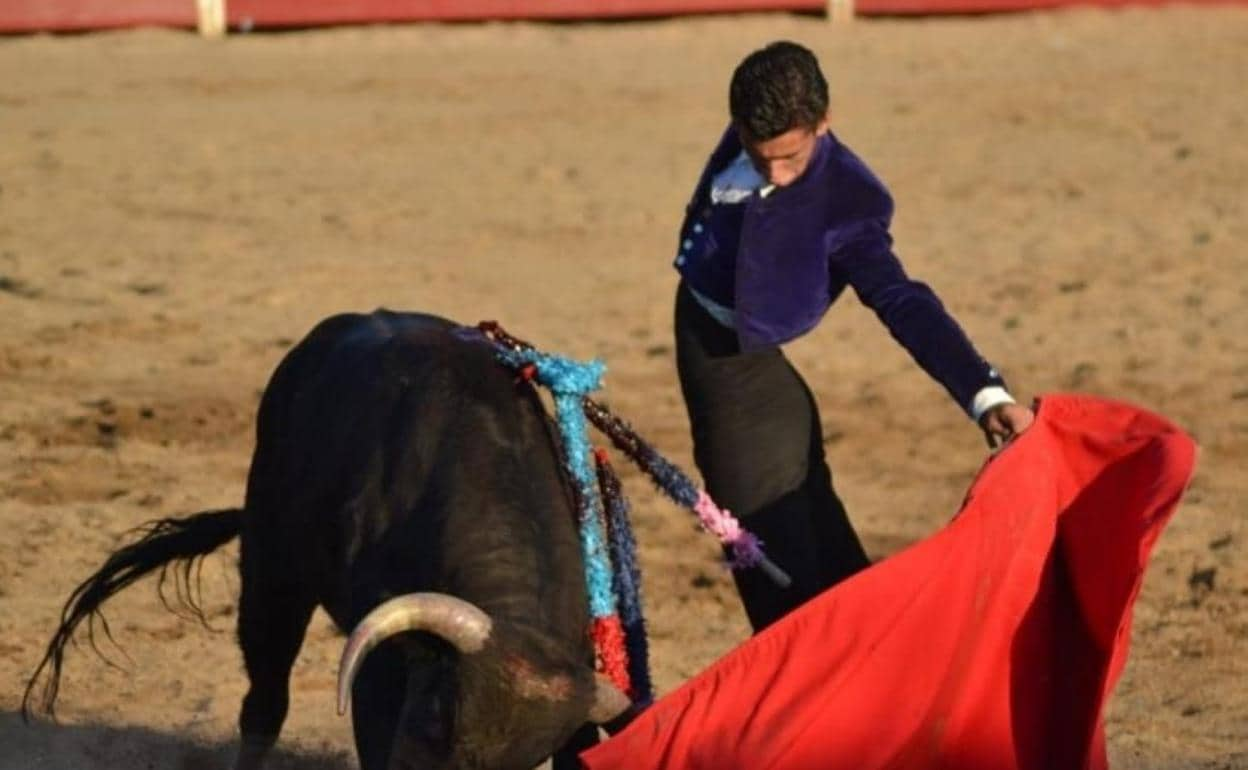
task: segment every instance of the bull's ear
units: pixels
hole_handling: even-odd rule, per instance
[[[607,678],[600,674],[596,674],[595,679],[596,688],[594,701],[591,705],[588,716],[589,721],[598,724],[610,722],[624,713],[631,705],[630,699],[622,692]]]
[[[443,664],[435,666],[416,666],[409,668],[407,690],[400,719],[405,734],[427,746],[438,755],[444,757],[449,754],[451,747],[455,705],[454,670]]]

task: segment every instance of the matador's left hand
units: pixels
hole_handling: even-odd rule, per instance
[[[1035,415],[1030,408],[1014,403],[1005,403],[996,406],[981,415],[979,422],[990,448],[995,448],[1012,440],[1029,428],[1034,421]]]

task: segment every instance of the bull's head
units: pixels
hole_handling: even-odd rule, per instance
[[[423,593],[396,597],[375,608],[355,627],[343,651],[338,678],[338,711],[343,714],[367,654],[382,643],[408,631],[425,632],[407,635],[401,670],[388,670],[382,675],[403,678],[399,702],[355,703],[357,747],[366,766],[384,750],[389,768],[532,768],[561,745],[585,722],[604,723],[620,715],[629,706],[628,698],[605,679],[594,675],[584,660],[558,660],[558,655],[534,655],[522,629],[502,629],[479,607],[447,594]],[[387,747],[365,746],[360,719],[389,719],[394,726]],[[448,653],[431,652],[428,634],[445,641],[437,644]],[[377,699],[376,693],[356,696]]]

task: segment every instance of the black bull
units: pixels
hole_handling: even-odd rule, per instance
[[[587,740],[587,723],[609,721],[626,709],[626,699],[594,675],[574,498],[557,453],[557,440],[537,394],[496,362],[490,345],[463,339],[449,321],[430,316],[379,311],[369,315],[338,315],[321,323],[281,361],[262,397],[243,510],[212,511],[157,523],[143,538],[115,552],[100,570],[74,592],[23,703],[24,714],[41,671],[48,670],[42,706],[51,712],[65,648],[77,624],[95,614],[103,601],[146,573],[178,563],[186,578],[194,561],[240,535],[239,639],[250,684],[241,706],[239,768],[256,768],[275,742],[287,712],[290,671],[318,603],[342,630],[352,629],[339,675],[340,710],[350,694],[355,740],[362,768],[531,768],[569,741]]]

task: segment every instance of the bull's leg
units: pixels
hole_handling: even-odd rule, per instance
[[[599,742],[599,735],[598,726],[591,724],[585,724],[575,732],[563,746],[555,752],[552,758],[552,770],[579,770],[581,764],[578,757],[579,753],[592,747]]]
[[[244,735],[240,742],[239,751],[234,764],[234,770],[260,770],[264,760],[276,741],[276,736],[248,736]]]
[[[242,588],[239,611],[238,634],[250,686],[243,700],[239,721],[242,741],[234,770],[257,770],[276,741],[288,710],[290,673],[317,601],[302,587],[274,580],[262,565],[248,564],[244,548]]]

